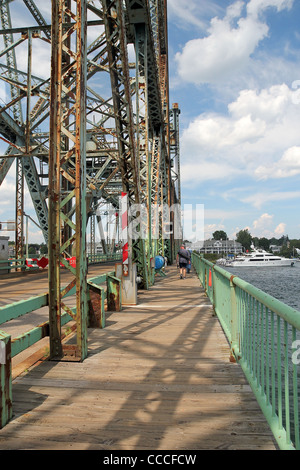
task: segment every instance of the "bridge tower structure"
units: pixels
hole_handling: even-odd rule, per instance
[[[175,259],[178,239],[174,226],[181,222],[171,209],[180,204],[180,185],[178,108],[170,109],[169,97],[167,0],[0,0],[1,29],[0,34],[0,184],[4,183],[14,170],[16,175],[15,196],[15,226],[16,258],[23,258],[24,191],[30,195],[36,221],[48,246],[49,268],[49,305],[50,355],[53,360],[83,360],[87,354],[87,234],[95,251],[95,230],[97,222],[103,233],[103,207],[105,214],[113,213],[120,222],[120,235],[125,221],[127,237],[125,241],[128,265],[123,265],[122,275],[125,280],[133,276],[140,289],[148,289],[154,281],[153,259],[159,254],[167,258],[170,263]],[[61,340],[61,315],[68,313],[77,322],[77,342],[73,349],[65,350]],[[70,280],[67,286],[61,286],[61,268],[70,271]],[[72,292],[76,292],[76,304],[73,309],[64,298]],[[100,240],[106,253],[108,237]],[[125,201],[125,209],[122,213],[121,200]]]

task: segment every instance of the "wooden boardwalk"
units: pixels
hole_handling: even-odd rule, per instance
[[[148,291],[139,292],[139,305],[128,307],[117,313],[107,313],[106,329],[89,329],[89,355],[83,363],[49,362],[39,362],[13,380],[13,419],[0,433],[0,449],[89,450],[201,450],[231,449],[268,450],[276,449],[271,433],[239,366],[229,361],[229,347],[219,323],[194,273],[183,280],[178,279],[177,267],[168,267],[166,277],[157,276],[155,285]]]

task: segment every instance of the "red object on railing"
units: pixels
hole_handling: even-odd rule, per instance
[[[67,258],[67,261],[69,261],[69,263],[72,267],[76,267],[76,257],[74,256],[75,257]]]
[[[39,260],[37,260],[37,262],[38,266],[42,268],[43,270],[48,264],[48,259],[44,257],[43,257]]]
[[[209,271],[209,287],[212,287],[212,277],[211,268]]]
[[[49,261],[48,258],[43,257],[40,259],[35,258],[27,259],[26,260],[26,265],[29,267],[34,267],[38,266],[39,268],[44,269],[48,266]],[[67,258],[66,259],[72,267],[76,267],[76,257],[74,256],[75,257]],[[64,267],[64,266],[61,262],[59,266]],[[36,262],[36,264],[31,264],[32,262]]]

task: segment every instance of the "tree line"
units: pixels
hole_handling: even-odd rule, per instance
[[[280,246],[280,255],[287,257],[294,256],[294,248],[300,248],[300,239],[290,239],[288,235],[284,235],[279,238],[273,237],[269,239],[265,237],[260,238],[252,236],[248,229],[244,229],[239,231],[236,235],[236,241],[242,244],[245,250],[251,251],[251,244],[256,248],[264,249],[266,251],[272,251],[270,247],[273,245]],[[227,232],[220,230],[213,233],[213,238],[216,240],[228,240]]]
[[[31,243],[33,244],[28,244],[28,254],[33,256],[34,257],[39,255],[39,254],[43,255],[48,253],[48,246],[44,243],[39,244],[37,243]],[[13,241],[9,241],[9,246],[14,246],[15,244],[15,242]]]

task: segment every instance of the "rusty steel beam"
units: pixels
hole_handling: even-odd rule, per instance
[[[139,287],[148,288],[152,281],[151,258],[159,253],[167,256],[171,263],[174,257],[174,238],[164,240],[161,213],[158,221],[159,240],[154,242],[151,230],[151,204],[172,206],[178,199],[177,188],[171,170],[167,29],[167,0],[47,0],[52,7],[51,33],[46,21],[51,16],[43,7],[44,19],[33,1],[22,0],[21,4],[36,22],[35,26],[11,28],[9,21],[9,2],[2,2],[3,29],[0,33],[6,38],[13,34],[15,43],[9,40],[0,54],[0,58],[9,54],[9,64],[0,63],[0,77],[14,91],[0,111],[0,133],[9,145],[5,156],[0,157],[0,184],[4,180],[14,158],[20,159],[45,239],[49,241],[49,305],[51,357],[55,359],[69,358],[82,361],[87,353],[86,315],[91,304],[86,285],[85,243],[87,224],[91,224],[91,241],[95,239],[95,209],[104,203],[117,207],[122,190],[128,195],[129,209],[135,205],[144,204],[148,210],[148,219],[144,224],[138,213],[131,213],[129,222],[141,221],[135,226],[141,235],[139,239],[130,241],[130,255],[141,281]],[[36,41],[51,42],[51,77],[41,78],[31,65]],[[77,324],[77,345],[64,348],[61,338],[61,318],[63,311],[72,315]],[[27,73],[19,70],[12,60],[14,49],[25,41],[28,45]],[[26,120],[9,119],[9,111],[21,106],[26,112]],[[61,289],[60,269],[69,269],[72,278],[68,287]],[[71,307],[63,297],[76,287],[76,305]],[[135,48],[135,63],[129,63],[128,53],[129,43]],[[88,27],[93,39],[88,45],[86,37]],[[95,19],[87,22],[88,11]],[[76,258],[76,266],[67,261]]]
[[[49,310],[50,332],[50,359],[83,360],[87,354],[87,268],[85,239],[86,231],[86,161],[85,157],[86,135],[86,21],[87,8],[86,0],[81,0],[66,2],[62,0],[52,0],[52,24],[51,93],[49,175]],[[77,322],[77,345],[65,347],[61,344],[61,312],[68,312]],[[76,285],[76,316],[62,298]],[[73,277],[68,286],[61,293],[60,278],[61,265],[70,271]],[[66,240],[61,239],[61,222],[67,223],[71,230],[70,238]],[[63,210],[71,200],[75,210],[75,219]],[[62,188],[66,182],[71,189],[67,196],[63,197]],[[62,149],[67,138],[71,149],[62,155]],[[70,98],[68,105],[61,99],[64,91]],[[66,259],[76,258],[76,266]],[[74,80],[75,86],[70,86],[70,77]],[[64,25],[75,22],[76,27]],[[69,56],[70,60],[65,61],[65,55]]]
[[[141,197],[139,167],[139,159],[137,153],[135,135],[136,127],[135,129],[130,82],[129,67],[127,51],[127,43],[124,4],[121,0],[101,0],[103,5],[104,21],[107,44],[107,53],[109,64],[112,93],[118,150],[118,158],[122,179],[122,191],[128,195],[129,205],[137,205],[141,203]],[[129,240],[129,251],[130,261],[137,266],[137,272],[141,279],[141,286],[147,289],[149,284],[145,245],[145,240],[140,237],[136,240]],[[132,214],[132,221],[139,215],[137,214]],[[140,230],[138,224],[136,229]]]

